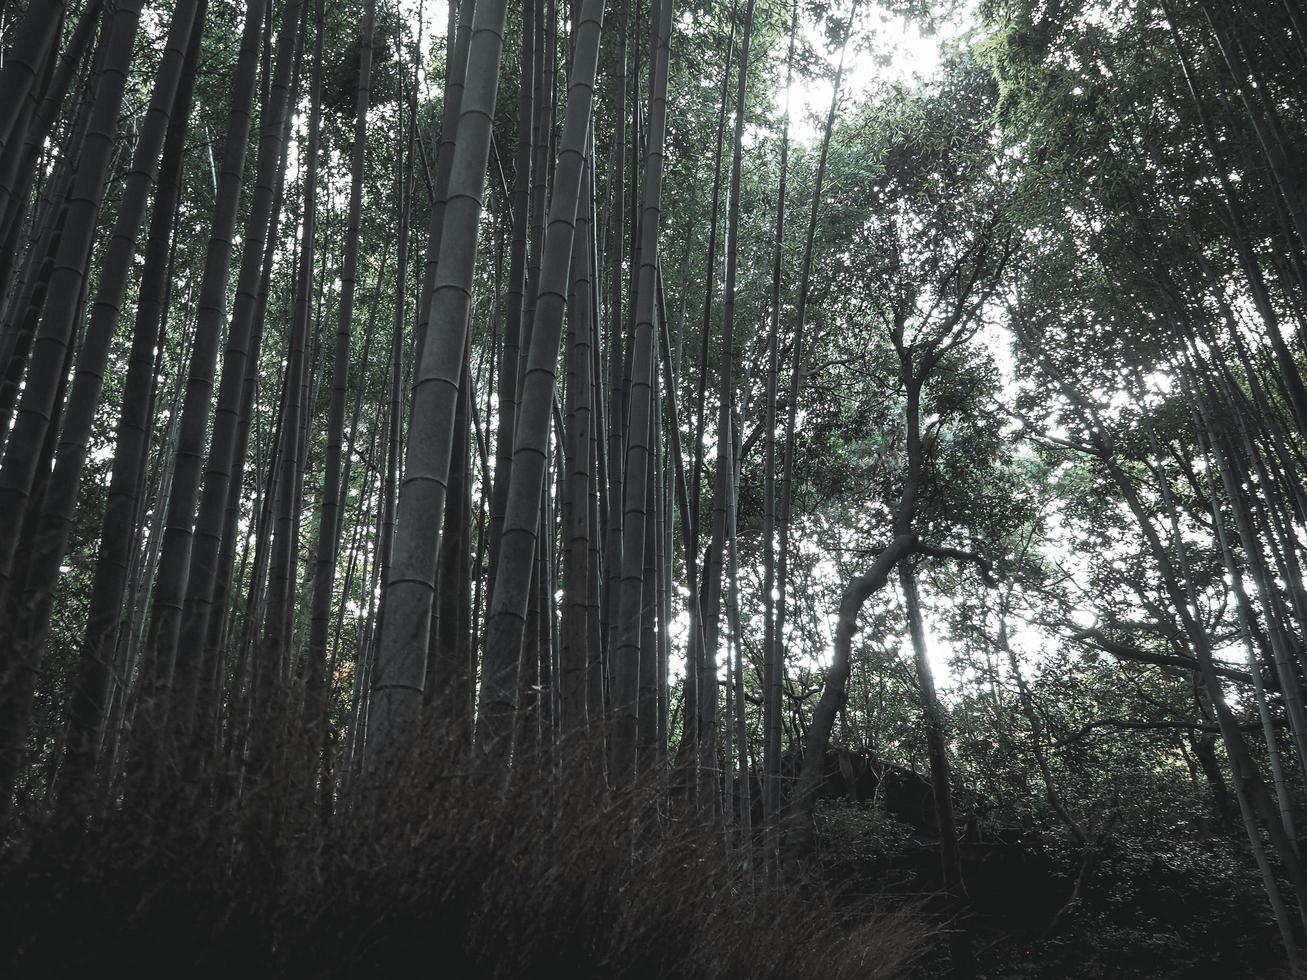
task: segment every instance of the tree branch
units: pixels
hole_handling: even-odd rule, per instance
[[[936,558],[951,559],[964,562],[969,562],[976,565],[987,585],[993,586],[997,584],[993,565],[990,561],[979,554],[962,549],[945,546],[934,545],[924,542],[918,542],[914,549],[916,553]]]
[[[1199,671],[1200,667],[1195,658],[1185,656],[1152,653],[1112,639],[1099,629],[1088,628],[1079,630],[1069,635],[1069,639],[1082,642],[1092,640],[1095,647],[1119,659],[1160,666],[1171,667],[1189,671]],[[1245,684],[1254,684],[1254,678],[1248,672],[1216,663],[1215,671],[1219,676]],[[1263,682],[1268,689],[1280,690],[1278,680],[1266,677]]]
[[[1178,730],[1217,733],[1221,731],[1218,725],[1194,721],[1172,720],[1149,721],[1114,718],[1107,718],[1093,721],[1083,726],[1074,733],[1052,743],[1052,748],[1063,748],[1084,738],[1096,729],[1105,728],[1146,731],[1153,730]],[[1260,723],[1245,723],[1239,727],[1245,732],[1260,729]]]

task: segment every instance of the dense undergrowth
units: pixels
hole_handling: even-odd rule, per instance
[[[479,780],[452,779],[376,795],[355,810],[306,819],[278,801],[278,812],[203,808],[183,818],[175,801],[151,809],[119,809],[77,834],[48,822],[12,827],[0,865],[0,973],[7,977],[69,977],[118,968],[138,976],[239,977],[361,977],[405,975],[440,977],[935,977],[949,975],[943,932],[950,924],[931,906],[938,893],[937,848],[877,803],[827,802],[818,809],[818,857],[805,871],[788,865],[777,880],[749,867],[714,834],[664,802],[666,784],[650,783],[628,793],[563,797],[543,778],[517,782],[505,789]],[[963,845],[979,966],[982,977],[1182,980],[1275,978],[1280,958],[1274,930],[1245,857],[1219,838],[1174,839],[1165,849],[1122,832],[1105,847],[1076,902],[1051,924],[1070,896],[1082,855],[1054,834],[1004,841],[993,836]]]
[[[1165,841],[1141,827],[1122,826],[1106,837],[1077,893],[1074,886],[1084,864],[1084,851],[1056,828],[1018,830],[990,823],[970,827],[960,846],[972,913],[970,917],[980,976],[1010,980],[1267,980],[1291,976],[1251,858],[1237,841],[1199,826],[1168,828]],[[883,900],[935,895],[940,887],[938,847],[932,836],[887,812],[883,801],[827,800],[817,811],[823,875],[847,893],[876,892]],[[942,944],[928,943],[911,973],[922,978],[949,976],[949,963]]]
[[[149,809],[123,807],[81,832],[33,822],[11,831],[0,871],[0,919],[5,935],[0,974],[9,977],[61,977],[119,968],[135,976],[238,977],[669,977],[884,978],[904,975],[931,943],[932,928],[909,903],[872,900],[790,867],[772,881],[726,849],[721,833],[705,833],[702,820],[679,817],[658,781],[621,794],[560,793],[552,779],[518,779],[505,789],[488,780],[459,777],[366,793],[357,808],[327,818],[268,797],[239,809],[167,803]]]
[[[1056,828],[1006,826],[998,817],[968,820],[960,845],[971,910],[962,921],[942,897],[937,836],[906,769],[901,788],[867,798],[825,790],[816,812],[815,853],[764,868],[760,813],[747,859],[735,833],[692,805],[686,775],[674,769],[651,775],[625,790],[593,789],[584,744],[575,755],[518,762],[509,781],[437,758],[415,760],[405,778],[359,780],[328,807],[288,767],[259,783],[198,782],[178,775],[142,803],[128,791],[75,827],[29,804],[8,825],[0,854],[0,977],[58,978],[111,970],[135,976],[236,977],[332,977],[857,978],[920,980],[951,975],[945,936],[963,921],[971,931],[980,977],[1145,980],[1259,980],[1281,976],[1281,950],[1248,854],[1206,825],[1168,828],[1165,845],[1133,821],[1105,836],[1086,873],[1084,852]]]

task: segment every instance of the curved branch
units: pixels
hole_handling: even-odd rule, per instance
[[[1152,653],[1112,639],[1101,630],[1087,628],[1078,630],[1068,637],[1073,640],[1083,642],[1092,640],[1096,648],[1119,659],[1160,666],[1170,667],[1197,672],[1200,668],[1197,659],[1185,656]],[[1254,684],[1254,679],[1248,672],[1216,663],[1214,670],[1218,676],[1244,684]],[[1268,677],[1263,679],[1267,688],[1280,690],[1277,679]]]
[[[914,549],[916,553],[931,557],[950,559],[975,564],[987,585],[992,586],[997,584],[993,563],[979,554],[962,549],[945,546],[934,545],[924,542],[918,542]]]
[[[882,588],[900,561],[910,555],[919,544],[915,532],[897,534],[877,557],[867,572],[852,578],[842,597],[835,629],[833,655],[805,743],[801,772],[787,815],[789,831],[799,852],[810,849],[812,836],[811,813],[822,777],[822,765],[836,718],[846,699],[846,689],[851,667],[851,644],[857,629],[857,617],[865,601]]]
[[[1150,721],[1115,718],[1107,718],[1093,721],[1082,726],[1075,732],[1052,743],[1052,748],[1063,748],[1083,739],[1096,729],[1107,728],[1136,731],[1173,730],[1215,733],[1219,733],[1220,729],[1218,725],[1195,721],[1175,720]],[[1260,723],[1250,723],[1240,726],[1244,731],[1260,730]]]

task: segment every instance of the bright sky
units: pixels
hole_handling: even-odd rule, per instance
[[[876,6],[863,5],[858,12],[846,65],[843,102],[863,98],[878,86],[929,79],[939,70],[944,46],[962,35],[972,20],[970,4],[957,20],[944,25],[934,36],[923,36],[920,26],[906,18],[889,13]],[[825,53],[831,77],[823,79],[799,79],[791,87],[791,135],[798,141],[816,141],[830,103],[833,75],[841,54],[837,49]],[[805,39],[817,51],[825,51],[822,33],[815,21],[802,24]],[[783,42],[775,57],[784,58]],[[777,103],[783,104],[782,93],[778,92]]]

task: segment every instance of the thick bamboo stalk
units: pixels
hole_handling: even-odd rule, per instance
[[[427,336],[413,384],[411,420],[403,482],[398,499],[398,534],[387,585],[387,604],[369,700],[368,733],[369,768],[381,779],[410,751],[419,720],[434,588],[435,567],[453,443],[453,426],[465,345],[479,220],[495,109],[506,9],[505,0],[481,0],[472,23],[467,76],[459,122]]]

